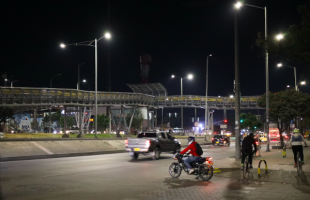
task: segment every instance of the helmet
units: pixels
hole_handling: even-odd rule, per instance
[[[188,144],[192,144],[190,143],[195,142],[195,137],[193,136],[189,136],[187,140],[188,140]]]
[[[251,137],[254,137],[254,134],[253,133],[249,133],[250,138]]]
[[[299,133],[299,129],[297,128],[295,128],[293,132],[295,133]]]

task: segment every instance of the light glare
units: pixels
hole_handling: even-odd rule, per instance
[[[301,85],[305,85],[307,83],[305,81],[301,81]]]
[[[188,77],[188,79],[193,79],[193,75],[191,74],[189,74]]]
[[[111,38],[111,34],[109,33],[105,33],[105,35],[104,35],[106,39],[110,39]]]
[[[284,38],[283,34],[278,34],[276,37],[277,40],[282,40]]]
[[[62,43],[63,44],[60,44],[61,49],[62,48],[65,48],[66,46],[66,45]]]
[[[277,64],[278,67],[282,67],[283,66],[282,63]]]
[[[83,78],[83,82],[86,82],[85,78],[84,80]]]
[[[230,98],[233,98],[233,95],[230,95]]]
[[[171,78],[175,78],[175,75],[172,75]]]
[[[242,3],[241,2],[237,2],[235,5],[235,6],[238,10],[242,5]]]

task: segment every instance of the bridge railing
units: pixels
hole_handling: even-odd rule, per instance
[[[14,88],[6,87],[0,87],[0,105],[1,105],[37,104],[41,105],[48,104],[95,104],[95,91],[88,91],[69,89],[43,88],[34,88],[12,87]],[[118,104],[137,105],[154,106],[154,96],[142,94],[134,93],[110,92],[97,92],[97,100],[98,104],[111,105]]]

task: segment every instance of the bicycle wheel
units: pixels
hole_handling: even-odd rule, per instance
[[[297,158],[297,171],[298,175],[301,175],[302,173],[302,165],[300,153],[298,151]]]
[[[169,168],[169,174],[174,178],[178,178],[181,174],[182,170],[181,166],[177,163],[172,163]]]
[[[244,179],[246,179],[249,168],[249,164],[247,160],[244,162],[243,176]]]

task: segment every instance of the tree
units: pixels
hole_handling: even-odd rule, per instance
[[[9,118],[10,119],[13,118],[14,113],[12,108],[8,107],[0,107],[0,132],[3,132],[5,125],[5,124]]]
[[[310,1],[306,4],[298,6],[297,9],[302,19],[300,25],[291,25],[287,30],[284,35],[286,35],[284,39],[280,41],[275,40],[274,35],[266,39],[262,37],[260,33],[258,35],[258,39],[256,40],[256,44],[264,49],[268,49],[269,53],[276,55],[276,54],[280,54],[284,53],[289,61],[297,61],[301,63],[310,63],[310,42],[309,38],[310,32]]]
[[[136,109],[134,115],[131,126],[134,130],[139,129],[140,129],[143,121],[143,115],[141,109]],[[133,111],[128,114],[127,113],[126,120],[126,121],[128,125],[130,124],[131,116],[133,115]],[[130,129],[129,131],[131,131]]]
[[[269,107],[270,109],[269,114],[270,120],[277,123],[277,127],[279,130],[281,144],[283,148],[283,138],[282,134],[285,130],[289,131],[290,121],[298,117],[305,117],[309,116],[310,112],[310,96],[307,94],[291,89],[292,90],[281,91],[277,93],[269,93]],[[261,108],[266,106],[266,93],[258,99],[258,104]]]
[[[103,131],[104,130],[109,126],[110,119],[104,114],[101,114],[97,115],[97,121],[98,125],[97,128]]]
[[[71,116],[68,116],[67,119],[67,127],[72,127],[75,123],[75,117]],[[64,116],[61,116],[59,120],[59,125],[64,128]]]
[[[55,113],[51,114],[51,121],[52,123],[56,121],[58,127],[60,125],[61,113],[60,109],[59,111],[58,109]],[[46,114],[42,121],[43,122],[43,126],[48,126],[49,124],[49,120],[50,118],[48,113],[47,116]]]
[[[255,131],[255,129],[260,127],[262,126],[262,122],[258,119],[257,118],[256,116],[250,113],[241,113],[240,116],[240,128],[243,129],[248,129],[248,126],[251,131]]]

